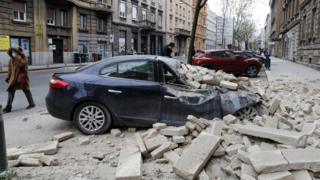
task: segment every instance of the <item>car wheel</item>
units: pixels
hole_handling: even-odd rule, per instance
[[[74,113],[73,119],[77,126],[81,132],[87,135],[102,134],[106,132],[111,126],[112,122],[110,113],[109,112],[105,107],[100,104],[92,102],[87,102],[82,104],[77,107]]]
[[[241,109],[235,113],[235,115],[238,119],[242,120],[246,119],[247,120],[252,120],[250,121],[254,120],[254,118],[258,115],[258,111],[253,107],[249,106],[251,107],[246,107]]]
[[[258,67],[254,65],[250,65],[247,69],[246,72],[247,76],[252,78],[253,77],[257,77],[258,73]]]

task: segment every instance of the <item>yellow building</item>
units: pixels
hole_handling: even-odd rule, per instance
[[[205,5],[204,8],[202,8],[199,15],[197,28],[196,33],[196,37],[194,45],[196,50],[205,50],[206,31],[206,27],[207,11],[207,5]],[[198,0],[193,0],[193,15],[195,11],[196,1]]]

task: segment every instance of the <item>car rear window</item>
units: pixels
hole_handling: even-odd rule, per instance
[[[197,52],[194,56],[194,57],[201,58],[205,56],[205,53],[203,52]]]

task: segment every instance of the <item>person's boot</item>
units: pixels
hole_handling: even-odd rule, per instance
[[[24,91],[24,92],[29,103],[29,106],[25,109],[31,109],[35,107],[35,104],[30,90],[28,90]]]
[[[4,113],[8,113],[11,112],[12,108],[13,99],[14,99],[15,92],[8,92],[8,97],[7,104],[5,108],[3,110]]]

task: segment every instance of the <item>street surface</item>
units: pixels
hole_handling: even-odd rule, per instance
[[[68,69],[63,68],[61,69],[33,72],[30,73],[31,81],[31,89],[37,105],[37,107],[31,110],[23,110],[27,105],[27,101],[22,92],[18,92],[13,105],[13,112],[4,115],[7,145],[9,148],[14,147],[46,142],[51,140],[54,135],[68,131],[74,132],[75,137],[59,144],[59,151],[56,155],[59,161],[59,166],[35,168],[29,167],[21,167],[14,169],[18,172],[19,178],[24,179],[42,180],[43,178],[50,179],[114,179],[120,150],[126,139],[131,139],[135,136],[131,133],[122,128],[123,134],[125,138],[114,137],[109,133],[99,136],[90,136],[90,144],[85,146],[79,144],[80,139],[85,137],[74,127],[73,123],[53,118],[47,113],[45,105],[45,97],[48,91],[48,82],[52,73],[67,71]],[[314,70],[300,65],[285,61],[276,58],[272,58],[272,62],[271,71],[267,72],[270,82],[274,82],[270,86],[278,90],[269,93],[273,95],[278,94],[285,96],[289,94],[285,84],[290,85],[289,89],[297,83],[297,90],[304,86],[313,86],[320,89],[320,72]],[[177,179],[177,176],[173,173],[170,165],[153,163],[153,161],[148,161],[143,163],[144,177],[152,177],[152,179]],[[0,74],[0,95],[1,103],[4,107],[7,98],[5,79],[6,75]],[[258,78],[250,79],[253,81],[260,81],[268,84],[266,75],[262,72]],[[102,153],[106,154],[106,158],[101,162],[91,157]],[[306,85],[300,83],[305,81]],[[298,97],[303,99],[304,97]]]

